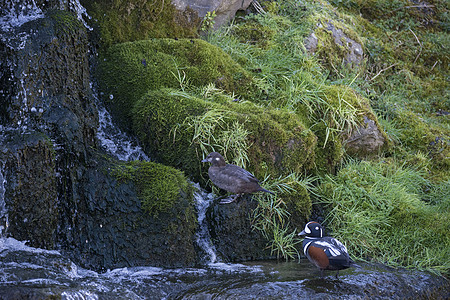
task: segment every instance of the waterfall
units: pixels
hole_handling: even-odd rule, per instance
[[[129,137],[113,124],[111,116],[101,102],[97,99],[97,103],[99,118],[99,126],[97,132],[97,137],[101,143],[101,146],[108,152],[116,157],[117,159],[125,161],[137,160],[150,161],[149,157],[144,152],[137,142],[133,142]]]
[[[34,0],[30,3],[26,3],[18,1],[7,2],[6,7],[2,7],[2,12],[0,15],[0,27],[2,31],[7,31],[14,27],[18,27],[27,22],[43,17],[44,15],[41,9],[37,7]]]
[[[6,179],[4,175],[3,174],[4,164],[1,160],[0,163],[0,236],[1,238],[6,231],[8,227],[8,213],[7,213],[5,196],[6,190]]]
[[[194,195],[196,202],[196,206],[198,213],[198,218],[199,228],[197,232],[197,243],[202,250],[206,253],[205,257],[203,259],[209,264],[217,262],[216,250],[213,244],[212,244],[206,220],[206,211],[213,201],[214,197],[213,193],[208,193],[201,188],[198,183],[194,184],[197,189]]]

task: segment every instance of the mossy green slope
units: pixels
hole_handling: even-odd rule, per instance
[[[193,10],[188,9],[184,12],[177,11],[170,1],[158,0],[154,1],[128,0],[111,0],[89,1],[81,0],[82,5],[86,8],[89,14],[92,18],[89,21],[93,27],[98,27],[100,34],[99,42],[102,50],[106,49],[114,44],[151,38],[162,38],[169,37],[173,38],[192,37],[197,37],[197,29],[201,21]]]
[[[242,124],[249,133],[247,137],[249,169],[261,178],[268,174],[275,176],[288,174],[292,172],[301,172],[312,168],[314,161],[314,150],[316,143],[316,139],[313,133],[304,126],[295,115],[286,111],[262,108],[250,102],[234,102],[232,98],[222,95],[207,99],[169,89],[156,90],[146,93],[136,104],[133,113],[133,129],[143,144],[146,151],[163,163],[184,170],[193,180],[200,180],[203,154],[201,147],[194,139],[195,127],[189,124],[189,120],[194,116],[202,116],[211,111],[216,111],[223,121],[212,129],[211,138],[219,138],[222,131],[228,130],[237,124]],[[229,159],[235,158],[231,152]],[[216,143],[216,147],[225,146]],[[206,150],[213,151],[213,146]]]
[[[165,87],[178,88],[183,88],[188,85],[203,86],[212,83],[230,93],[235,93],[244,98],[253,93],[252,86],[252,77],[226,54],[219,48],[199,39],[151,39],[114,45],[110,47],[105,55],[100,61],[100,86],[105,95],[105,100],[111,104],[111,108],[120,121],[126,124],[131,117],[131,107],[148,91]]]

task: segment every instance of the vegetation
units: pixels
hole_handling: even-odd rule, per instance
[[[306,1],[284,0],[280,1],[260,1],[263,9],[206,35],[202,39],[155,39],[113,45],[101,58],[101,68],[105,95],[122,120],[133,120],[132,130],[139,138],[148,152],[159,161],[185,171],[188,176],[205,184],[204,172],[199,162],[207,153],[214,150],[223,152],[228,160],[244,166],[260,178],[266,178],[264,185],[277,190],[277,195],[258,195],[259,206],[254,213],[254,228],[271,240],[270,249],[280,257],[291,258],[297,254],[294,228],[299,227],[311,215],[311,202],[326,207],[325,226],[344,241],[355,258],[381,261],[388,264],[429,269],[449,273],[449,146],[450,132],[449,121],[450,101],[448,96],[449,10],[445,0],[434,0],[426,3],[404,0],[358,0]],[[346,139],[364,125],[364,117],[373,120],[384,139],[383,146],[371,153],[346,154]],[[354,52],[355,43],[360,45],[364,55]],[[313,174],[315,179],[304,179],[297,174]],[[113,44],[123,41],[108,39]]]
[[[137,188],[138,196],[142,202],[142,208],[155,218],[161,213],[171,211],[183,196],[192,195],[192,188],[181,171],[159,164],[151,162],[134,161],[132,162],[125,162],[116,166],[111,172],[113,176],[117,178],[119,182],[126,182],[130,181],[134,182]]]
[[[409,1],[381,1],[331,1],[335,8],[324,1],[263,1],[267,14],[249,16],[208,37],[209,41],[225,50],[246,69],[252,70],[257,84],[266,94],[263,104],[278,107],[283,107],[294,112],[308,124],[318,138],[316,165],[319,177],[317,188],[309,190],[314,202],[327,208],[325,223],[335,235],[345,241],[356,258],[378,260],[389,264],[423,268],[448,273],[449,250],[448,209],[449,174],[449,130],[447,113],[450,109],[446,79],[448,75],[448,10],[443,1],[435,1],[431,4],[411,5]],[[339,162],[346,155],[340,137],[361,122],[362,112],[367,116],[375,115],[386,131],[388,142],[377,157],[364,161],[352,160],[348,163],[330,164],[328,160]],[[357,65],[345,64],[346,50],[331,44],[327,23],[339,28],[351,39],[363,45],[368,58]],[[313,55],[307,52],[303,44],[312,31],[316,33],[319,45]],[[351,172],[355,173],[349,180],[345,175]],[[334,175],[334,167],[340,170]]]
[[[81,3],[89,12],[96,26],[98,26],[100,31],[99,43],[102,51],[115,44],[120,43],[151,38],[162,38],[193,37],[197,37],[197,29],[200,25],[201,19],[197,17],[195,12],[189,9],[182,13],[176,10],[170,1],[158,0],[152,1],[134,0],[130,1],[126,0],[110,0],[90,1],[82,0]]]
[[[300,225],[298,224],[290,224],[289,219],[293,221],[300,219],[303,221],[303,216],[309,216],[311,209],[311,202],[307,190],[312,188],[313,177],[303,178],[292,172],[290,175],[273,179],[266,177],[262,184],[265,188],[276,192],[275,196],[267,193],[254,195],[258,202],[258,207],[254,210],[252,218],[253,222],[253,229],[258,230],[267,240],[271,241],[268,246],[273,254],[276,253],[277,258],[293,259],[301,257],[296,246],[299,242],[296,238],[296,229],[292,230],[291,225]]]
[[[322,178],[321,185],[314,189],[318,197],[318,203],[325,205],[329,213],[325,221],[336,237],[344,241],[350,252],[360,259],[373,259],[394,266],[407,266],[422,269],[431,269],[444,272],[448,271],[450,267],[450,235],[449,208],[450,202],[450,186],[448,181],[440,184],[427,191],[426,187],[430,187],[430,182],[425,177],[426,173],[419,167],[409,167],[392,159],[384,161],[360,162],[351,160],[334,176],[327,176]]]

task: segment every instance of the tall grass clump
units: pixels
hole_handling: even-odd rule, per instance
[[[286,198],[293,194],[296,195],[298,189],[310,190],[315,177],[302,177],[294,173],[292,173],[287,176],[281,176],[270,180],[270,176],[266,176],[261,185],[265,188],[274,191],[275,195],[266,193],[254,195],[259,204],[253,212],[252,219],[252,225],[253,229],[258,231],[269,241],[268,248],[270,248],[272,254],[276,254],[277,258],[283,258],[287,260],[292,259],[301,258],[296,246],[299,242],[297,238],[296,229],[293,229],[289,221],[291,214],[288,209],[289,204]]]
[[[334,233],[336,237],[345,241],[350,253],[360,259],[378,261],[394,266],[402,266],[421,269],[427,269],[443,273],[448,273],[450,269],[450,234],[449,187],[448,182],[442,184],[438,187],[429,192],[430,183],[425,177],[425,173],[419,169],[411,168],[395,162],[365,162],[349,161],[335,176],[329,175],[324,176],[320,185],[315,189],[317,203],[323,204],[328,212],[325,222]]]

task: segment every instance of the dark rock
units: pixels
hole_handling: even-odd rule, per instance
[[[120,267],[143,265],[178,267],[194,265],[197,261],[194,245],[196,222],[191,190],[181,188],[175,204],[171,209],[154,216],[142,209],[142,200],[135,182],[120,182],[109,171],[118,162],[105,154],[98,153],[97,131],[98,123],[98,113],[90,86],[90,75],[88,61],[88,40],[85,26],[70,13],[62,11],[47,11],[44,16],[2,33],[0,44],[1,69],[0,78],[1,89],[0,98],[0,164],[2,174],[6,213],[2,212],[0,223],[6,228],[6,235],[21,240],[28,240],[30,246],[48,249],[58,248],[80,266],[97,270]]]
[[[194,248],[196,223],[192,191],[182,191],[176,204],[169,210],[154,216],[142,209],[142,202],[132,181],[121,181],[110,173],[117,163],[112,158],[106,159],[98,154],[90,158],[97,163],[95,167],[83,169],[78,187],[70,205],[65,209],[76,208],[67,220],[61,220],[67,230],[60,232],[60,237],[65,255],[84,267],[97,270],[144,265],[172,267],[183,267],[195,265],[198,261]]]
[[[55,170],[54,151],[52,144],[46,136],[40,133],[30,133],[22,134],[18,132],[11,132],[0,141],[0,162],[3,162],[4,176],[7,180],[8,189],[5,190],[5,203],[9,211],[9,221],[1,220],[7,233],[21,240],[27,240],[32,246],[51,249],[55,246],[58,214],[57,199],[57,179]]]
[[[216,202],[208,208],[207,215],[211,238],[218,253],[227,261],[236,262],[273,258],[267,246],[269,241],[264,238],[258,231],[252,228],[252,221],[251,216],[254,210],[257,206],[257,200],[251,200],[251,196],[245,195],[235,202],[228,204],[220,204]]]

